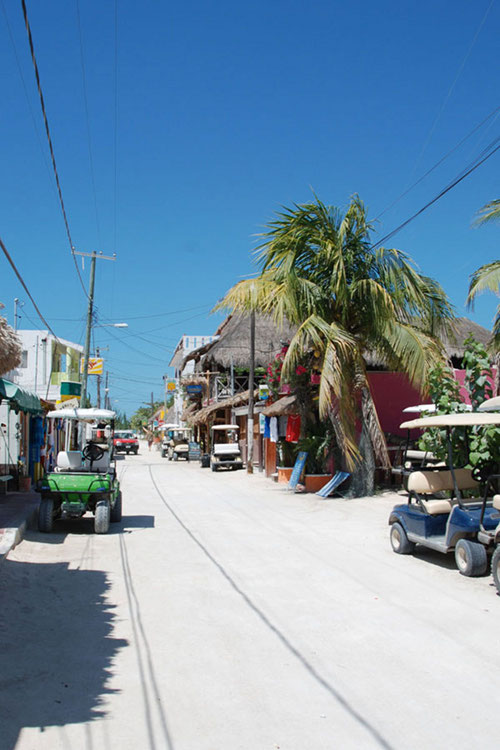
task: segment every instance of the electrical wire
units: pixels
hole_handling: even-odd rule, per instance
[[[6,10],[5,5],[3,0],[1,0],[2,9],[10,40],[22,85],[35,132],[49,180],[49,183],[56,196],[49,164],[43,147],[42,138],[39,131],[31,102],[29,97],[26,83],[20,62],[15,41],[10,24]]]
[[[79,0],[76,0],[76,7],[77,23],[79,36],[81,69],[82,73],[83,93],[85,113],[89,158],[92,189],[93,192],[96,224],[99,244],[101,244],[101,237],[96,188],[93,156],[88,103],[86,76],[83,43],[83,38],[81,25],[80,6]]]
[[[431,200],[409,218],[393,230],[384,236],[371,247],[373,248],[380,246],[409,224],[451,190],[495,154],[500,148],[498,142],[500,138],[496,138],[476,159],[470,167],[466,169],[446,187]]]
[[[40,311],[25,282],[15,264],[4,243],[0,237],[0,246],[4,254],[30,300],[40,319],[44,324],[60,344],[59,340],[49,324]]]
[[[489,120],[495,115],[495,120],[500,112],[500,106],[497,106],[477,125],[465,136],[450,150],[419,178],[419,179],[406,189],[382,211],[375,217],[375,221],[379,219],[388,211],[392,208],[404,197],[436,169],[451,155],[456,151],[476,132]]]
[[[74,252],[74,248],[61,188],[49,126],[45,105],[41,84],[40,76],[36,59],[33,39],[29,22],[25,0],[21,0],[24,19],[28,38],[32,61],[34,68],[37,85],[45,127],[57,189],[64,222],[71,252],[79,280],[85,295],[88,299],[88,294],[83,281]]]
[[[491,1],[477,29],[470,45],[460,65],[453,81],[449,88],[422,148],[420,153],[417,158],[412,173],[414,173],[426,150],[434,133],[440,119],[455,87],[465,65],[476,43],[478,37],[484,25],[495,0],[491,0]]]

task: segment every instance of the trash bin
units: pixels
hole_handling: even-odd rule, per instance
[[[200,459],[201,463],[201,468],[209,468],[210,466],[210,454],[206,453],[202,454]]]

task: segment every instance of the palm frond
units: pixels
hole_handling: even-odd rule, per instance
[[[468,295],[466,303],[469,308],[473,309],[474,300],[476,296],[486,291],[490,291],[494,293],[498,296],[500,287],[500,260],[497,260],[479,267],[471,276]]]
[[[496,199],[488,203],[484,206],[478,211],[478,217],[473,224],[477,226],[494,221],[500,221],[500,199]]]

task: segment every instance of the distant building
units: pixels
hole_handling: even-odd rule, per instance
[[[178,383],[180,378],[194,374],[194,361],[190,361],[184,365],[184,361],[188,354],[215,341],[218,337],[214,335],[190,335],[184,334],[178,343],[168,366],[175,367],[175,372],[174,376]],[[180,422],[183,409],[183,398],[180,387],[178,387],[174,396],[174,405],[175,421]]]
[[[60,338],[56,339],[48,330],[18,330],[17,335],[21,341],[22,351],[20,364],[14,369],[7,373],[5,377],[25,389],[34,393],[40,398],[52,402],[59,399],[61,382],[80,382],[81,378],[80,369],[80,361],[84,351],[83,346]]]
[[[206,336],[188,335],[184,334],[178,343],[171,359],[169,365],[175,368],[175,377],[177,378],[194,372],[194,361],[190,361],[183,367],[183,361],[188,354],[201,347],[213,342],[218,337],[214,335]]]

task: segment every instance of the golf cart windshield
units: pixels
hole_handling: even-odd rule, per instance
[[[234,444],[238,442],[238,437],[239,427],[236,425],[228,424],[226,425],[216,425],[212,427],[213,439],[213,443],[220,444]]]

